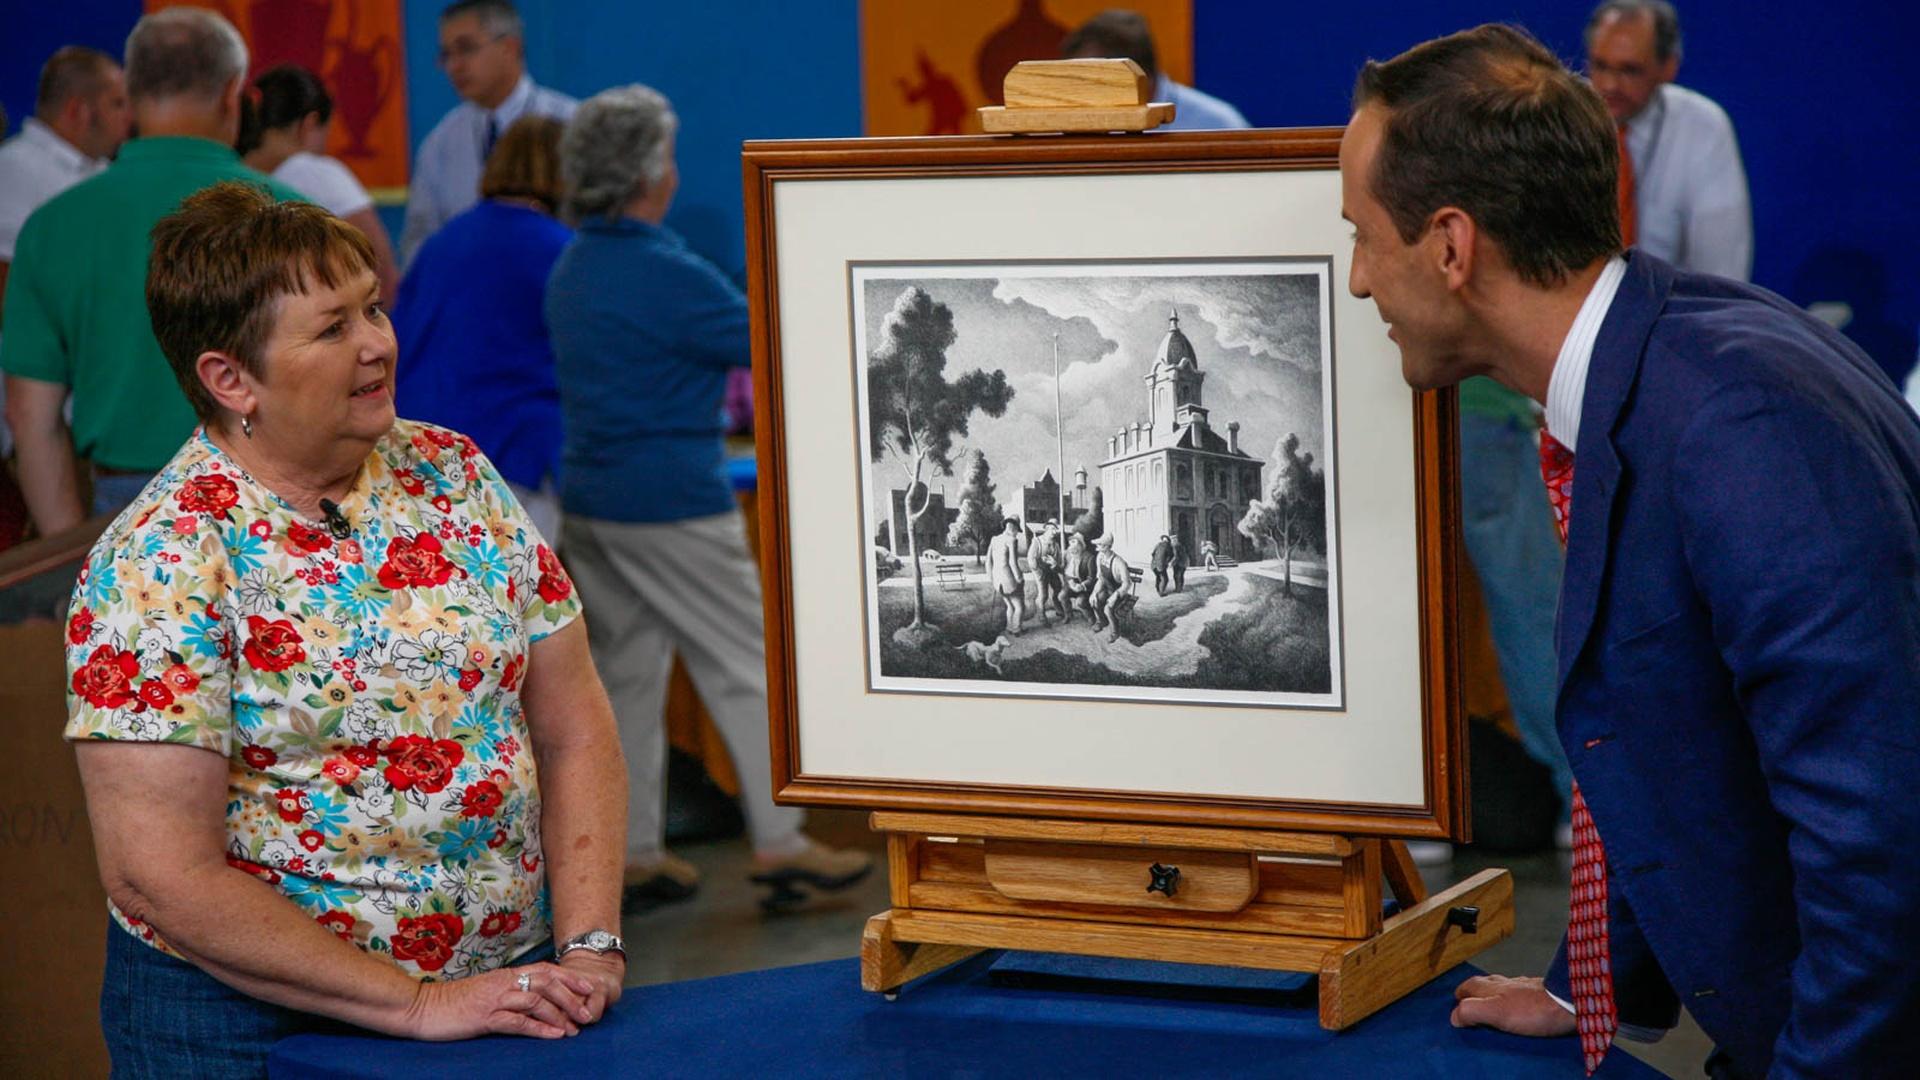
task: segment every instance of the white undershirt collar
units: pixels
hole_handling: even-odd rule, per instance
[[[1551,374],[1545,405],[1547,431],[1570,451],[1575,451],[1588,372],[1598,333],[1618,290],[1626,269],[1625,256],[1615,255],[1604,267],[1581,306],[1563,342]]]

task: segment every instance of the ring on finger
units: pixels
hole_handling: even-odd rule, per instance
[[[523,992],[531,992],[531,973],[521,973],[516,980],[516,985],[519,990]]]

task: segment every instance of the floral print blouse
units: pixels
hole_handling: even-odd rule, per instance
[[[390,959],[415,978],[455,978],[498,967],[550,936],[540,832],[540,794],[520,692],[531,643],[573,621],[580,611],[571,582],[490,463],[464,435],[403,419],[377,444],[340,509],[351,531],[337,538],[323,522],[306,521],[197,432],[97,542],[77,582],[68,623],[69,737],[191,744],[228,759],[227,861],[267,882],[340,938]],[[153,929],[115,909],[112,916],[128,931],[166,951]]]

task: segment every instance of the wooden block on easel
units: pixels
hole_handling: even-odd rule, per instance
[[[1025,61],[1012,68],[1004,83],[1005,106],[991,106],[978,109],[983,129],[989,133],[1047,133],[1144,131],[1171,121],[1176,113],[1172,102],[1150,102],[1151,81],[1134,61],[1123,59]]]

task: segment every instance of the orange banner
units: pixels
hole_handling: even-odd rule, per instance
[[[977,107],[999,103],[1005,73],[1019,60],[1059,58],[1061,41],[1074,28],[1104,9],[1123,6],[1142,12],[1150,23],[1160,70],[1176,81],[1192,82],[1192,0],[1144,0],[1117,6],[1110,0],[976,0],[966,3],[927,3],[922,0],[862,0],[863,91],[866,135],[978,134]]]
[[[335,99],[327,152],[343,161],[380,202],[403,201],[410,168],[401,0],[185,0],[185,5],[212,9],[232,22],[248,43],[251,59],[250,79],[266,69],[285,63],[297,64],[318,74]],[[181,5],[181,0],[144,0],[148,12]]]

